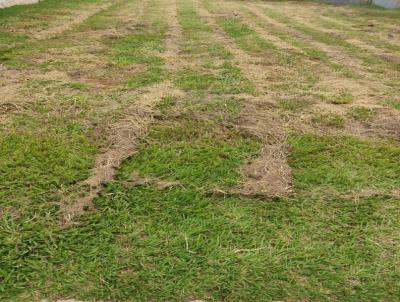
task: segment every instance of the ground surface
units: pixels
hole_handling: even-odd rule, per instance
[[[46,0],[37,5],[8,8],[0,12],[0,301],[52,301],[72,299],[87,301],[311,301],[398,301],[400,294],[400,144],[400,12],[363,7],[337,7],[315,3],[188,0]]]

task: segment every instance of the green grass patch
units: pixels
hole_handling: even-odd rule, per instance
[[[361,121],[366,121],[371,120],[375,115],[376,117],[376,111],[373,110],[373,109],[365,107],[354,107],[350,109],[349,115],[350,117],[356,120]]]
[[[198,93],[189,99],[185,100],[185,103],[178,108],[173,111],[178,110],[184,117],[189,119],[194,116],[201,116],[203,115],[205,119],[211,120],[217,123],[221,123],[225,125],[231,125],[235,123],[240,114],[245,99],[234,96],[222,96],[210,95],[206,96],[202,93]]]
[[[339,114],[332,112],[327,112],[325,113],[316,113],[312,118],[312,122],[319,125],[324,126],[335,128],[343,128],[345,124],[345,120],[343,116]]]
[[[400,101],[394,100],[390,100],[386,102],[386,104],[395,109],[400,110]]]
[[[351,137],[302,135],[303,136],[292,136],[289,140],[292,149],[290,157],[290,164],[293,169],[293,175],[296,181],[297,188],[303,190],[310,190],[318,188],[332,188],[340,192],[358,191],[364,189],[391,189],[400,186],[400,167],[398,163],[400,159],[400,147],[392,142],[374,141],[366,141]]]
[[[254,93],[255,89],[254,85],[242,75],[241,70],[227,61],[220,66],[216,67],[216,73],[204,71],[204,72],[186,69],[180,72],[175,79],[175,83],[184,90],[196,90],[219,94],[224,93],[230,93],[234,94],[243,93]]]
[[[226,31],[229,36],[233,38],[238,45],[243,49],[247,51],[258,52],[263,52],[267,50],[275,50],[276,48],[273,44],[265,40],[257,33],[246,24],[242,23],[240,19],[233,17],[218,17],[217,20],[218,24]]]
[[[208,52],[211,56],[219,58],[226,60],[233,59],[233,56],[231,52],[219,44],[215,43],[210,43],[208,46]]]
[[[353,102],[354,98],[354,96],[348,91],[343,90],[337,94],[333,95],[332,97],[328,97],[328,102],[329,102],[333,104],[339,104],[337,105],[344,104],[349,104]]]
[[[169,109],[175,105],[176,105],[177,101],[177,98],[174,96],[166,96],[161,99],[161,100],[157,105],[156,107],[162,112],[165,113],[167,113]]]
[[[0,148],[1,152],[0,169],[2,173],[1,193],[0,199],[5,200],[11,200],[15,197],[29,196],[33,199],[36,194],[41,194],[75,182],[88,176],[88,170],[93,162],[93,154],[94,148],[89,142],[78,124],[71,124],[66,128],[58,128],[55,130],[39,131],[36,133],[6,133],[1,136],[0,141]]]
[[[189,55],[198,55],[206,53],[212,58],[218,58],[224,60],[228,60],[234,58],[230,51],[225,48],[221,45],[213,41],[210,37],[212,30],[211,26],[203,21],[189,1],[178,1],[178,21],[182,27],[185,40],[183,52]]]
[[[222,98],[214,98],[209,102],[205,104],[204,109],[213,112],[220,112],[221,117],[224,117],[233,119],[239,117],[242,106],[242,100],[235,97],[226,97]]]
[[[5,49],[13,47],[17,44],[22,43],[28,38],[26,37],[28,36],[19,34],[6,32],[0,32],[0,48],[4,50]]]
[[[80,219],[80,226],[68,229],[53,237],[52,244],[43,242],[41,248],[46,247],[49,253],[43,262],[38,258],[31,258],[37,277],[29,284],[47,297],[66,296],[81,300],[99,299],[133,301],[153,299],[163,301],[183,301],[193,299],[216,301],[245,301],[282,300],[288,297],[295,300],[342,300],[355,301],[376,299],[381,300],[392,300],[399,292],[397,281],[399,274],[395,257],[396,247],[390,241],[399,222],[393,210],[397,208],[395,201],[376,198],[362,199],[356,202],[334,198],[328,202],[311,199],[290,199],[273,202],[232,198],[213,198],[192,190],[181,188],[162,190],[149,186],[139,186],[128,189],[116,184],[109,184],[100,198],[95,201],[97,211]]]
[[[300,111],[310,106],[310,102],[305,100],[297,99],[283,99],[279,101],[278,105],[280,109],[287,111],[294,111],[292,112]]]
[[[157,83],[162,81],[166,78],[167,74],[165,70],[162,69],[157,67],[153,67],[144,72],[138,73],[133,76],[132,76],[126,81],[126,85],[130,88],[137,88],[146,86]]]
[[[183,123],[170,127],[158,126],[153,129],[138,155],[132,160],[125,163],[121,170],[121,178],[129,178],[129,174],[137,170],[141,175],[182,182],[189,186],[210,186],[214,185],[231,186],[235,184],[240,176],[239,169],[244,160],[257,153],[260,144],[250,139],[244,138],[234,132],[220,133],[215,129],[217,125],[188,120]]]
[[[212,28],[202,20],[194,8],[192,3],[188,1],[180,0],[178,2],[178,20],[182,27],[185,37],[190,40],[195,40],[199,39],[198,34],[202,32],[207,33],[212,33]]]
[[[218,94],[227,93],[231,94],[244,93],[255,93],[255,86],[243,76],[240,69],[230,62],[233,57],[230,51],[226,49],[221,45],[214,42],[211,34],[212,30],[210,26],[202,20],[190,2],[186,1],[178,1],[178,19],[182,27],[185,40],[185,52],[188,56],[207,55],[202,61],[202,65],[181,70],[174,78],[174,82],[180,87],[185,90],[190,90],[206,92]],[[215,61],[222,58],[223,62]]]
[[[70,82],[72,83],[68,83],[67,86],[73,89],[83,91],[87,91],[89,87],[88,84],[81,82]]]
[[[122,66],[132,64],[145,64],[154,66],[163,64],[164,60],[159,55],[165,48],[164,42],[165,32],[162,31],[158,33],[148,33],[146,32],[135,34],[115,40],[112,44],[113,50],[113,61]]]

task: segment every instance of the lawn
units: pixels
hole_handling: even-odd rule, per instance
[[[400,101],[398,90],[400,79],[400,36],[396,28],[400,11],[366,6],[334,6],[315,2],[195,0],[75,0],[71,1],[45,0],[36,5],[15,6],[0,11],[0,300],[9,302],[166,301],[398,301],[400,295]]]

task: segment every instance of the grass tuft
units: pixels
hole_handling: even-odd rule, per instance
[[[373,109],[365,107],[353,107],[349,113],[349,116],[354,119],[358,121],[367,121],[372,119],[377,113]]]
[[[316,113],[312,118],[312,122],[319,125],[336,128],[343,128],[345,124],[345,120],[344,117],[336,113],[332,112],[328,112],[324,113]]]

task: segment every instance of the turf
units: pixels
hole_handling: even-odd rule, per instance
[[[19,6],[0,10],[0,48],[1,76],[0,94],[5,98],[0,103],[0,300],[8,302],[56,301],[63,298],[90,301],[396,301],[400,295],[399,229],[400,147],[396,130],[390,123],[376,126],[375,121],[396,120],[399,108],[396,85],[383,85],[396,76],[397,67],[360,49],[342,36],[328,35],[283,13],[287,5],[300,5],[293,2],[256,3],[179,0],[175,3],[167,0],[119,0],[58,35],[37,39],[29,32],[50,29],[58,24],[71,21],[78,12],[98,7],[106,2],[98,0],[44,0],[37,5]],[[91,188],[79,184],[92,175],[97,157],[114,146],[111,138],[122,124],[142,122],[140,114],[129,115],[137,109],[150,124],[137,141],[136,150],[120,163],[112,180],[105,182],[98,197],[77,216],[66,223],[62,206],[88,194]],[[282,130],[284,150],[293,176],[290,193],[284,196],[244,195],[239,190],[246,181],[244,167],[258,159],[275,139],[277,129]],[[321,15],[339,22],[329,21],[319,16],[310,21],[327,25],[332,30],[342,30],[341,22],[351,22],[354,26],[379,17],[382,30],[396,23],[398,12],[366,7],[349,7],[349,12],[309,1],[301,9],[321,9]],[[340,87],[354,81],[369,79],[367,75],[378,75],[371,94]],[[353,27],[346,34],[376,47],[383,38],[372,31],[364,35]],[[315,45],[324,45],[363,62],[350,66]],[[157,91],[154,108],[140,101],[164,82],[180,92]],[[283,25],[284,30],[253,13],[255,9]],[[264,132],[257,132],[259,124],[270,117],[274,119]],[[339,88],[327,85],[325,74],[340,82]],[[295,48],[289,51],[274,43],[279,38]],[[396,51],[395,43],[381,43],[381,49]],[[357,129],[372,129],[380,135],[358,134]],[[168,42],[175,41],[177,63]],[[135,132],[125,136],[134,139],[140,134]],[[243,63],[241,53],[252,59]]]

